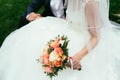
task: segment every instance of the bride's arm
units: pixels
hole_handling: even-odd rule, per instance
[[[96,2],[92,0],[90,0],[87,4],[85,10],[85,12],[87,20],[89,30],[91,37],[88,43],[84,46],[82,50],[81,50],[72,57],[73,58],[74,68],[75,69],[79,69],[80,67],[79,61],[85,57],[85,55],[87,55],[89,51],[95,48],[99,41],[99,26],[98,28],[100,21],[100,19],[98,15],[99,15],[99,10],[98,12],[99,6],[100,5]]]

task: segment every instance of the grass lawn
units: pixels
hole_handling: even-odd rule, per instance
[[[0,47],[2,43],[6,36],[16,29],[17,29],[18,24],[20,16],[20,15],[24,13],[27,7],[31,0],[0,0]],[[111,1],[110,12],[110,19],[119,23],[120,22],[120,18],[116,16],[113,15],[116,14],[120,14],[120,4],[119,6],[120,0],[111,0],[110,3]]]

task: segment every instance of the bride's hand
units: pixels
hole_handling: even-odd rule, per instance
[[[81,67],[80,60],[75,57],[77,56],[72,56],[74,57],[69,57],[68,59],[68,63],[67,67],[70,67],[70,69],[73,64],[73,69],[76,70],[81,70]],[[72,59],[72,65],[71,63],[70,59],[71,61]]]

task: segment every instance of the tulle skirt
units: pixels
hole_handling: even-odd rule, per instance
[[[62,19],[50,17],[46,17],[46,18],[39,19],[34,21],[23,27],[13,32],[7,37],[3,43],[3,44],[0,49],[0,80],[47,80],[51,79],[43,72],[43,69],[40,63],[37,63],[37,60],[42,54],[44,47],[48,41],[54,38],[58,35],[66,35],[70,41],[68,45],[69,51],[69,56],[72,56],[83,48],[90,38],[89,32],[86,30],[81,29],[79,30],[75,29],[72,25],[71,27],[68,22]],[[98,45],[92,50],[80,61],[82,66],[82,70],[81,71],[73,70],[68,68],[65,70],[59,72],[58,76],[54,77],[53,76],[53,80],[120,80],[120,68],[119,70],[120,64],[120,35],[119,31],[115,32],[118,30],[111,28],[113,27],[105,27],[100,30],[100,39]],[[113,25],[108,25],[111,26]]]

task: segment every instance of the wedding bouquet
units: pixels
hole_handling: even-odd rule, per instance
[[[46,73],[48,77],[49,76],[52,80],[52,77],[58,75],[58,72],[64,69],[66,69],[66,67],[68,56],[68,50],[67,46],[69,41],[66,35],[65,37],[64,35],[62,36],[58,35],[55,39],[49,41],[45,47],[43,51],[43,53],[40,57],[39,60],[41,63],[43,67],[43,69],[45,73],[45,75]]]

